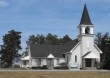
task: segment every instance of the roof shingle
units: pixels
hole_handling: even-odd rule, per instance
[[[70,52],[71,49],[72,51],[72,47],[73,49],[78,42],[77,38],[76,40],[71,41],[66,43],[63,45],[30,45],[31,57],[47,57],[50,53],[55,57],[59,57],[59,58],[63,57],[62,54],[66,52]]]

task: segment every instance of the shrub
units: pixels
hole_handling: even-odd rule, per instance
[[[33,69],[41,69],[41,66],[36,67],[38,66],[34,66],[30,68]]]
[[[59,66],[63,67],[68,66],[67,63],[63,62],[64,63],[60,63]]]
[[[62,67],[58,66],[53,68],[56,69],[70,69],[66,66]]]
[[[40,68],[43,69],[48,69],[47,65],[44,65]]]
[[[41,66],[35,67],[35,66],[30,69],[48,69],[46,65]]]
[[[15,65],[12,67],[16,68],[20,68],[20,65]]]
[[[68,63],[62,62],[64,63],[60,63],[59,66],[53,68],[56,69],[69,69],[68,65],[66,64]]]

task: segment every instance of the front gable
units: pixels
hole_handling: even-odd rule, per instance
[[[78,42],[74,48],[73,46],[73,48],[70,52],[70,53],[74,52],[75,49],[77,49],[81,42]]]
[[[94,46],[98,51],[99,53],[103,53],[98,47],[94,42]]]
[[[80,65],[80,61],[81,57],[80,59],[81,55],[81,42],[77,42],[79,43],[69,52],[71,53],[70,57],[70,61],[68,62],[72,63],[76,63]],[[77,61],[74,59],[77,58]]]

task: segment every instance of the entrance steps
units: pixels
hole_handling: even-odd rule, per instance
[[[97,68],[95,67],[86,67],[83,69],[88,70],[97,70]]]

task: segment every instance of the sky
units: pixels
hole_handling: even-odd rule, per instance
[[[46,35],[49,33],[55,34],[59,36],[59,37],[63,37],[66,33],[68,35],[73,39],[75,39],[76,38],[78,34],[78,30],[77,28],[80,22],[80,21],[85,2],[86,3],[89,13],[91,20],[94,25],[94,34],[98,33],[96,32],[106,33],[104,32],[109,32],[110,34],[110,0],[0,0],[0,45],[4,44],[2,40],[4,35],[8,33],[8,31],[12,30],[13,28],[15,31],[19,31],[22,32],[21,37],[22,35],[21,42],[22,42],[21,45],[23,49],[24,50],[20,51],[21,53],[25,50],[26,44],[27,39],[28,41],[29,35],[33,35],[40,34]]]

